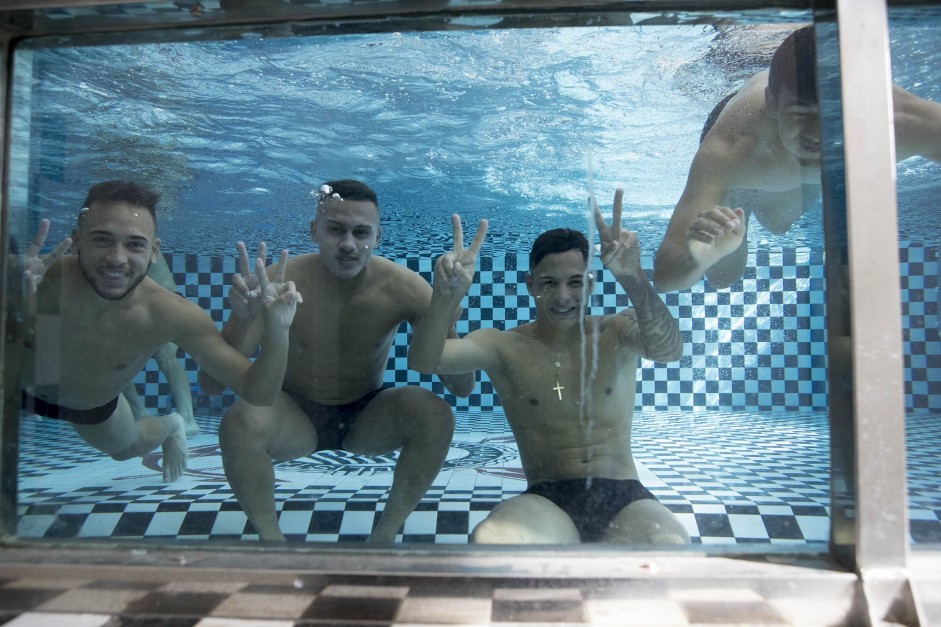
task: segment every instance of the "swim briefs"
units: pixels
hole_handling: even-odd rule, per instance
[[[318,440],[316,451],[327,450],[338,450],[342,448],[342,444],[357,417],[369,403],[381,392],[389,386],[382,386],[368,393],[359,399],[350,403],[339,405],[325,405],[311,400],[285,389],[282,390],[292,398],[301,410],[305,412],[317,432]]]
[[[655,496],[636,479],[622,479],[590,478],[539,482],[529,487],[525,493],[538,495],[548,499],[568,514],[578,529],[582,542],[596,542],[601,540],[611,520],[622,510],[636,500],[651,499],[656,500]]]
[[[708,133],[714,125],[727,103],[738,93],[734,92],[727,95],[716,105],[707,118],[700,136],[700,144],[703,141]]]
[[[21,400],[22,408],[29,412],[49,418],[64,420],[73,424],[88,425],[94,425],[103,423],[114,413],[118,404],[118,397],[106,404],[99,407],[85,410],[78,410],[58,405],[33,396],[23,390]]]

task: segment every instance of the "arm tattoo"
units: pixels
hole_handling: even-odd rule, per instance
[[[678,323],[660,297],[648,281],[631,278],[620,281],[633,305],[633,309],[637,323],[634,332],[638,344],[643,348],[641,356],[652,361],[665,362],[675,361],[681,356],[683,345]]]

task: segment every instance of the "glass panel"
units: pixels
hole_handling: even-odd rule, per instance
[[[938,163],[941,159],[941,106],[941,83],[929,69],[939,67],[938,43],[941,39],[941,9],[923,8],[916,12],[910,9],[892,9],[889,14],[892,69],[896,90],[894,94],[896,115],[896,152],[899,159],[897,181],[899,240],[906,389],[906,425],[910,534],[911,543],[923,548],[941,543],[941,525],[938,514],[941,510],[938,476],[941,465],[939,453],[937,424],[941,415],[941,341],[938,334],[939,278],[938,252],[941,245],[941,230],[937,218],[937,209],[941,200],[941,183],[938,176]]]
[[[41,301],[34,343],[64,357],[26,365],[26,390],[48,400],[68,394],[82,410],[105,403],[105,378],[132,377],[145,413],[187,413],[190,400],[198,432],[187,435],[188,467],[178,480],[164,484],[161,449],[139,456],[98,427],[22,414],[18,534],[25,538],[259,539],[242,508],[256,502],[255,522],[273,538],[267,458],[276,451],[274,495],[281,530],[291,542],[363,541],[375,527],[382,536],[417,503],[395,539],[411,543],[463,543],[493,508],[526,490],[520,447],[531,479],[592,477],[585,489],[597,491],[602,479],[638,478],[662,504],[643,498],[632,508],[700,544],[825,548],[829,529],[827,351],[819,168],[806,153],[802,171],[791,152],[818,150],[810,138],[785,146],[764,101],[765,71],[781,41],[811,16],[744,14],[703,25],[638,14],[628,26],[382,32],[110,45],[91,39],[27,41],[16,50],[10,199],[11,231],[22,255],[42,218],[52,222],[46,251],[71,233],[91,185],[114,178],[135,180],[160,192],[157,229],[170,287],[220,324],[232,316],[225,293],[237,268],[235,242],[246,241],[251,257],[267,241],[270,263],[282,248],[290,249],[289,272],[305,298],[297,310],[286,394],[269,410],[235,409],[235,394],[198,387],[195,359],[210,333],[189,337],[178,326],[149,337],[147,332],[179,314],[109,320],[127,302],[62,297]],[[570,226],[599,241],[586,199],[594,198],[610,223],[615,188],[623,188],[623,227],[636,232],[647,279],[701,142],[720,151],[750,138],[763,148],[736,158],[755,170],[709,172],[707,183],[725,177],[734,190],[712,189],[716,202],[743,207],[754,215],[737,268],[655,295],[628,277],[618,281],[592,250],[589,313],[600,318],[634,306],[646,335],[608,326],[573,343],[550,344],[533,319],[565,321],[571,310],[556,294],[581,300],[575,290],[544,286],[545,308],[528,291],[529,249],[545,230]],[[435,258],[452,249],[451,213],[461,214],[468,243],[482,218],[491,221],[456,331],[507,330],[488,350],[525,342],[504,357],[512,369],[490,363],[466,399],[448,392],[438,378],[408,370],[410,288],[424,304]],[[335,202],[321,184],[341,178],[358,178],[378,192],[382,236],[355,234],[375,251],[369,270],[398,272],[395,287],[361,291],[353,302],[321,287],[355,265],[356,254],[336,254],[330,275],[316,275],[309,225],[319,205],[326,216]],[[119,296],[134,264],[89,251],[88,263],[62,258],[76,285]],[[322,405],[346,404],[380,383],[392,388],[366,403],[340,451],[321,428],[322,451],[314,452],[314,421],[328,420]],[[663,300],[682,334],[682,357],[651,348],[658,315],[653,299]],[[586,518],[583,536],[634,543],[607,522],[627,503],[602,494],[614,511]],[[78,234],[80,251],[113,248],[114,226],[92,228],[98,207],[93,203]],[[350,231],[348,222],[317,224],[322,252],[345,249],[328,238]],[[153,338],[171,336],[190,348],[147,361]],[[649,356],[636,370],[621,343]],[[221,449],[230,451],[226,477],[220,453],[220,418],[227,413]],[[145,249],[152,244],[149,222],[138,214]],[[540,511],[525,522],[548,517],[545,501],[530,497]],[[700,139],[711,111],[719,116],[708,137]],[[145,427],[180,429],[176,417]],[[788,119],[817,121],[812,112],[797,111]],[[171,381],[179,368],[186,381],[178,390]]]

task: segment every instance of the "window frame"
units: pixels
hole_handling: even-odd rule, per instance
[[[827,303],[830,364],[840,344],[851,352],[845,371],[834,364],[829,375],[831,384],[843,375],[853,378],[852,399],[843,406],[831,407],[831,540],[826,554],[803,550],[758,554],[726,548],[706,554],[689,551],[634,551],[580,547],[538,552],[457,547],[370,551],[304,547],[269,551],[264,560],[268,568],[344,572],[478,573],[523,579],[545,577],[592,578],[644,577],[678,581],[682,579],[800,582],[816,577],[849,578],[865,598],[864,610],[844,599],[846,616],[859,611],[877,618],[894,604],[918,615],[917,573],[941,571],[941,552],[928,548],[909,553],[904,429],[905,423],[898,247],[895,239],[880,234],[897,232],[894,145],[888,39],[888,6],[884,0],[839,0],[828,6],[810,0],[768,3],[767,9],[813,9],[824,19],[835,19],[839,30],[841,92],[854,94],[843,101],[848,276],[850,285],[866,285],[866,290],[851,291],[848,312],[837,302]],[[369,28],[370,22],[384,18],[383,28],[457,15],[473,18],[527,14],[539,15],[542,23],[581,11],[604,12],[613,17],[635,11],[732,11],[758,8],[752,0],[716,2],[708,0],[571,3],[546,0],[486,1],[461,3],[457,9],[441,8],[441,3],[403,0],[309,6],[288,15],[265,14],[263,10],[210,19],[167,22],[145,21],[117,25],[91,19],[38,20],[39,9],[113,4],[111,0],[0,0],[0,102],[3,184],[0,190],[0,228],[8,225],[7,191],[11,173],[8,157],[11,64],[14,45],[22,37],[93,32],[125,37],[131,31],[145,38],[185,38],[181,30],[224,26],[240,31],[297,20],[313,20],[314,28],[330,29],[330,19]],[[126,549],[74,541],[67,544],[31,543],[15,538],[16,447],[18,426],[18,392],[0,384],[5,409],[0,419],[0,436],[15,445],[0,448],[0,564],[48,563],[69,570],[91,560],[133,570],[141,567]],[[8,289],[8,241],[0,241],[0,303],[0,358],[6,380],[15,372],[16,305]],[[199,554],[202,566],[226,565],[250,573],[258,567],[257,548],[160,548],[168,564],[183,564],[187,555]],[[824,213],[835,211],[829,196],[825,173]],[[889,580],[900,585],[875,585],[871,582]]]

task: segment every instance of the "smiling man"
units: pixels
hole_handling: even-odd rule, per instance
[[[431,299],[431,287],[417,273],[373,254],[381,234],[377,196],[369,187],[357,180],[331,181],[321,187],[310,233],[320,252],[294,257],[287,265],[285,277],[294,282],[306,303],[298,312],[291,329],[289,362],[282,392],[272,407],[258,407],[242,398],[225,415],[220,426],[220,441],[225,473],[242,508],[262,540],[283,541],[274,498],[274,461],[288,461],[325,449],[340,449],[363,455],[379,455],[401,449],[386,506],[368,540],[390,544],[443,465],[453,434],[454,418],[449,404],[429,390],[416,386],[384,387],[383,381],[391,346],[402,322],[418,325]],[[236,276],[229,295],[232,312],[223,329],[223,336],[247,355],[256,348],[258,326],[250,293],[247,252],[241,248],[242,277]],[[475,383],[473,372],[441,379],[451,392],[467,397]],[[202,387],[211,389],[212,381],[201,374]]]
[[[686,289],[705,276],[713,287],[724,288],[741,278],[748,260],[747,228],[752,215],[771,233],[785,233],[819,196],[821,160],[820,118],[817,88],[815,35],[812,25],[793,31],[775,51],[769,71],[756,74],[736,93],[718,104],[707,120],[681,197],[675,208],[654,263],[654,282],[661,291]],[[899,161],[916,155],[941,162],[941,105],[917,97],[896,86],[892,93],[895,115],[896,155]]]
[[[636,234],[620,230],[622,191],[615,194],[612,225],[606,225],[597,207],[593,209],[600,237],[602,262],[630,297],[633,308],[608,316],[586,316],[586,302],[594,280],[588,269],[588,242],[581,232],[559,228],[540,235],[532,246],[526,285],[536,307],[536,320],[506,331],[490,328],[477,330],[460,339],[447,339],[448,315],[459,305],[472,281],[477,256],[488,224],[482,222],[472,244],[464,250],[460,219],[454,215],[454,250],[436,261],[432,303],[425,320],[414,334],[409,353],[409,365],[420,372],[447,373],[481,369],[487,372],[497,392],[517,445],[529,489],[497,505],[473,532],[472,540],[479,543],[536,544],[595,542],[638,544],[681,544],[690,541],[683,524],[641,484],[631,451],[631,432],[639,357],[664,362],[680,359],[683,346],[678,324],[648,281],[641,267]]]
[[[161,445],[163,453],[163,474],[166,481],[176,480],[186,467],[187,451],[184,421],[178,413],[144,416],[137,421],[121,392],[159,348],[170,341],[180,346],[209,372],[240,395],[262,405],[273,402],[283,379],[287,359],[288,331],[300,297],[291,284],[267,281],[263,266],[258,266],[259,286],[253,295],[263,313],[264,337],[260,356],[252,363],[224,341],[209,316],[195,304],[171,292],[146,275],[159,254],[160,240],[155,236],[157,195],[129,181],[107,181],[90,188],[75,233],[76,255],[61,256],[73,242],[67,238],[49,255],[39,257],[50,223],[44,219],[26,257],[26,278],[31,289],[32,334],[28,341],[22,406],[28,411],[69,422],[87,443],[119,461],[141,456]]]

